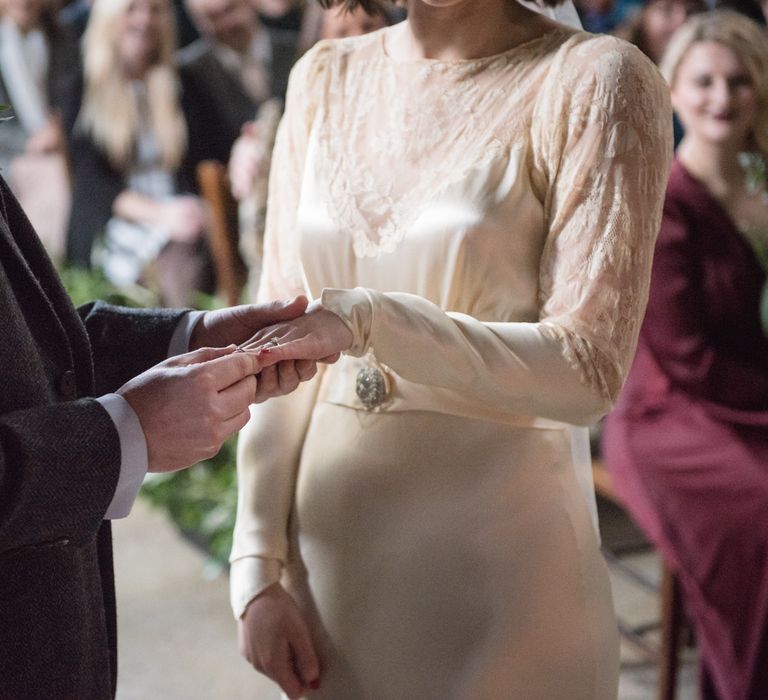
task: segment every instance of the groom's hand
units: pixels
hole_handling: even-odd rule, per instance
[[[196,324],[190,338],[189,349],[194,350],[201,347],[220,347],[232,344],[240,345],[265,328],[278,323],[290,321],[303,315],[307,308],[308,300],[303,295],[289,301],[276,301],[264,304],[242,305],[205,313]],[[270,362],[271,367],[260,375],[254,404],[271,397],[288,393],[297,387],[299,383],[310,379],[317,373],[317,364],[311,359],[291,359],[281,363]]]
[[[249,339],[261,329],[285,321],[289,321],[304,314],[309,300],[303,296],[299,296],[290,301],[276,301],[264,304],[240,305],[219,310],[206,312],[197,322],[190,337],[189,347],[190,351],[205,347],[222,347],[232,344],[239,345]]]
[[[234,346],[220,348],[204,348],[166,360],[134,378],[117,390],[128,402],[138,417],[145,435],[148,453],[149,470],[155,472],[175,471],[216,455],[225,440],[244,426],[249,418],[249,405],[260,398],[255,375],[262,369],[255,355],[236,351]]]

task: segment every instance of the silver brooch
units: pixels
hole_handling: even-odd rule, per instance
[[[371,410],[383,404],[387,397],[388,390],[388,386],[386,378],[378,368],[372,367],[368,367],[359,370],[356,380],[356,393],[361,402],[366,409]]]

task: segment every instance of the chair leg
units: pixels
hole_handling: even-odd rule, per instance
[[[678,665],[684,619],[682,607],[682,598],[678,580],[675,574],[665,563],[663,567],[661,590],[661,641],[659,675],[659,700],[674,700],[676,695]]]

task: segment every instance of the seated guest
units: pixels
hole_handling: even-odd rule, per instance
[[[4,122],[0,131],[0,167],[50,252],[57,258],[62,251],[69,197],[64,155],[66,130],[61,120],[62,113],[72,111],[70,104],[79,75],[77,43],[56,22],[54,14],[44,0],[0,0],[0,103],[12,107],[6,115],[14,118]],[[43,198],[38,185],[43,178],[49,183]]]
[[[227,162],[233,144],[245,123],[253,118],[261,104],[272,98],[284,98],[289,73],[295,59],[295,40],[293,34],[265,28],[260,23],[252,0],[187,0],[187,9],[203,37],[179,52],[179,65],[183,86],[183,99],[193,137],[191,142],[196,151],[191,154],[194,161],[209,158]]]
[[[95,237],[102,236],[95,255],[109,279],[120,286],[148,280],[151,263],[162,303],[175,306],[187,306],[204,281],[207,266],[203,236],[207,217],[202,202],[191,193],[190,163],[187,154],[187,123],[178,98],[178,81],[174,64],[175,42],[173,18],[168,0],[96,0],[84,38],[84,94],[72,145],[73,203],[68,242],[69,261],[88,266]]]
[[[649,301],[634,364],[614,412],[607,419],[603,450],[618,492],[639,524],[676,571],[700,652],[704,700],[765,700],[768,696],[768,338],[759,318],[768,269],[768,191],[745,173],[739,153],[749,152],[764,164],[768,149],[768,39],[756,24],[730,10],[692,17],[671,40],[661,67],[670,84],[673,105],[686,130],[673,165],[654,259]]]

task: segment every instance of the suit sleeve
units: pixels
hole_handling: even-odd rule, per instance
[[[83,544],[96,534],[114,493],[120,471],[120,444],[118,434],[108,414],[98,402],[91,399],[32,407],[0,415],[0,559],[19,548],[48,545],[66,540],[74,545]]]
[[[97,395],[112,393],[130,379],[168,357],[170,343],[177,326],[187,310],[133,309],[111,305],[103,302],[96,302],[80,307],[78,311],[85,325],[91,343],[95,373],[95,390]]]

